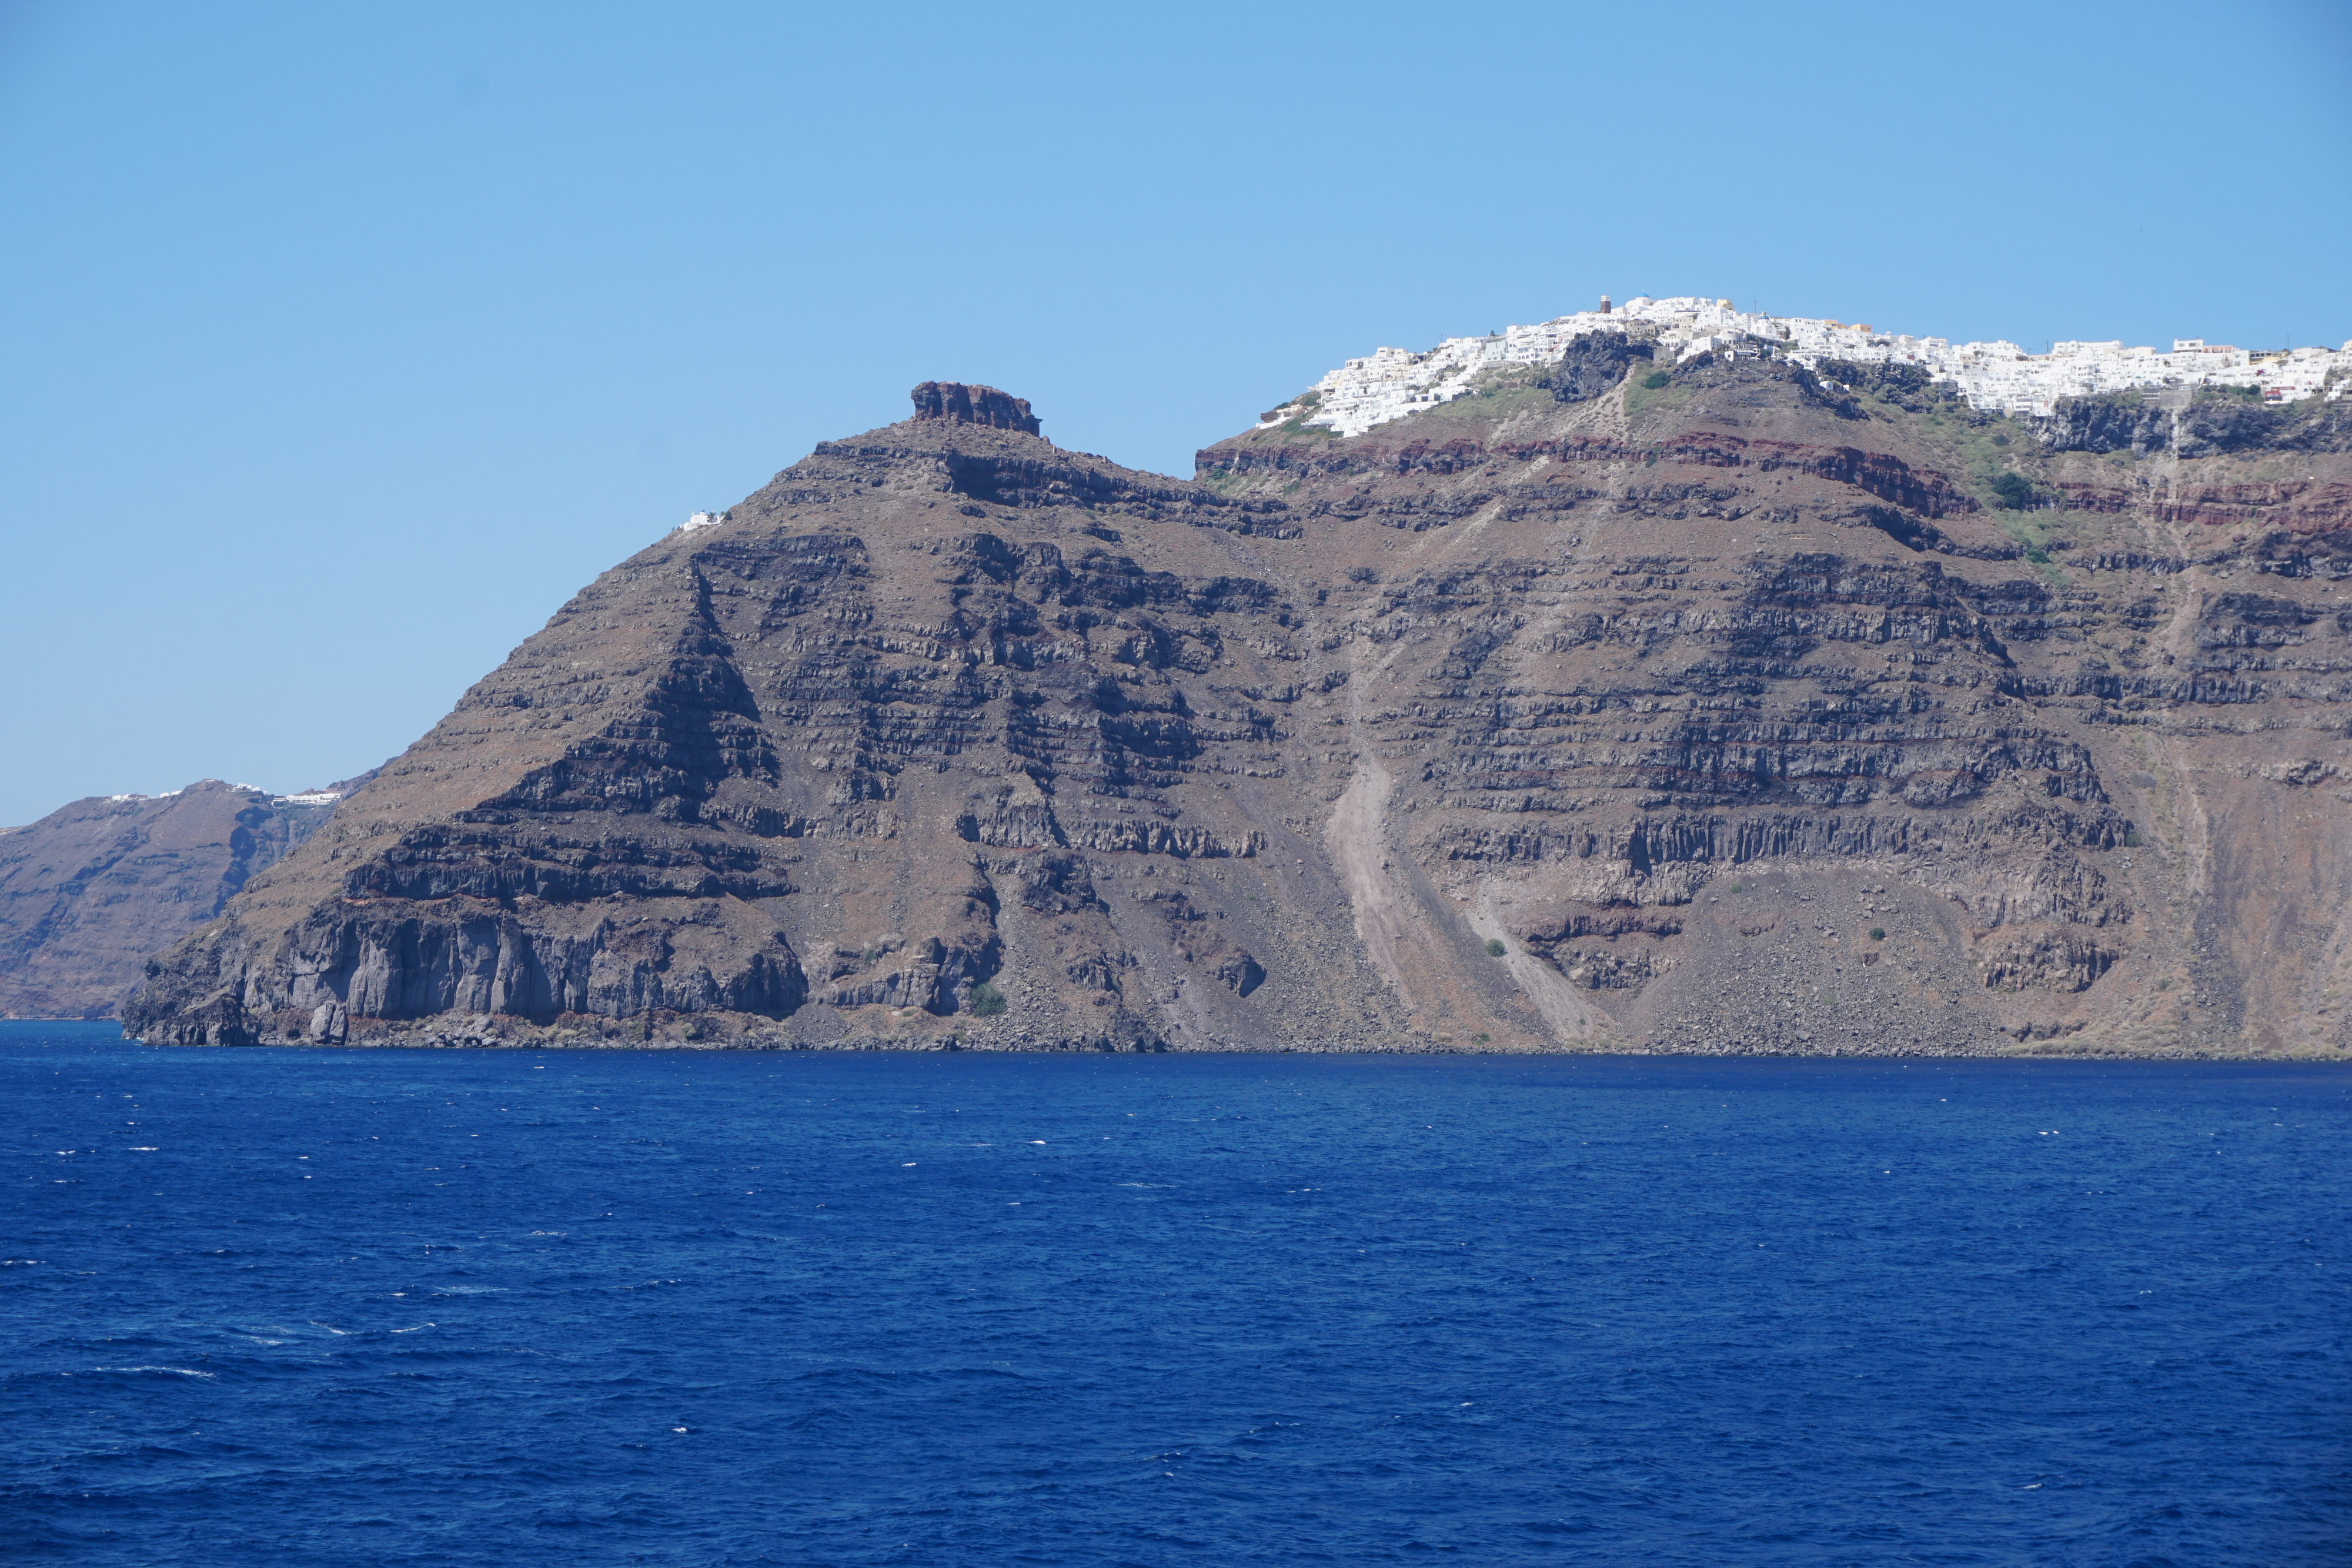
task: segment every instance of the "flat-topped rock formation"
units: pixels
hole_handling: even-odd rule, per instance
[[[1041,434],[1041,423],[1032,413],[1028,402],[987,386],[968,386],[961,383],[930,382],[915,388],[913,393],[917,422],[937,420],[1019,431],[1033,435]]]
[[[2226,452],[2054,450],[2037,423],[1982,411],[1900,367],[1570,341],[1547,362],[1488,367],[1465,391],[1349,437],[1292,412],[1202,452],[1192,481],[1141,473],[1046,443],[1004,393],[926,383],[912,419],[821,446],[743,502],[673,534],[595,580],[296,852],[253,876],[218,919],[161,958],[125,1020],[151,1041],[518,1040],[995,1048],[2255,1052],[2345,1051],[2347,674],[2352,674],[2352,461],[2321,398]]]

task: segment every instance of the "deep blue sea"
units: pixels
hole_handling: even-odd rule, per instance
[[[2352,1555],[2351,1071],[2294,1065],[1571,1058],[1141,1057],[142,1049],[90,1026],[0,1024],[8,1188],[0,1229],[0,1552],[8,1562],[142,1565],[1024,1564],[2195,1565],[2341,1563]]]

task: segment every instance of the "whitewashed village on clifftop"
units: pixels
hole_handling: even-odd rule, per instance
[[[1952,344],[1948,339],[1879,332],[1870,325],[1738,311],[1727,298],[1638,297],[1615,308],[1605,296],[1598,308],[1481,337],[1453,338],[1423,353],[1385,347],[1328,372],[1305,395],[1261,417],[1261,430],[1295,420],[1347,436],[1475,391],[1483,374],[1507,366],[1550,363],[1581,334],[1637,332],[1652,340],[1661,363],[1708,354],[1782,356],[1813,371],[1824,361],[1916,364],[1937,382],[1952,382],[1970,406],[1988,413],[2049,417],[2060,399],[2115,392],[2192,392],[2198,387],[2254,387],[2271,403],[2343,396],[2352,386],[2352,341],[2337,350],[2314,347],[2263,351],[2176,339],[2169,352],[2113,341],[2059,341],[2039,355],[2006,340]]]

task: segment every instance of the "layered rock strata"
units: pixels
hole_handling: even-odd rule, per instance
[[[1553,365],[1494,371],[1472,392],[1349,439],[1295,417],[1208,448],[1186,482],[1054,447],[993,389],[919,388],[915,419],[822,446],[710,526],[670,536],[593,583],[298,852],[253,878],[219,920],[159,960],[126,1022],[161,1040],[527,1040],[1000,1047],[2331,1053],[2347,1048],[2339,995],[2352,972],[2344,705],[2352,667],[2352,466],[2322,404],[2249,453],[2053,451],[2041,426],[1972,411],[1901,367],[1810,369],[1770,355],[1698,354],[1661,371],[1633,344],[1584,341]]]

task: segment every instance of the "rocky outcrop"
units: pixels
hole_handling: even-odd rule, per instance
[[[927,382],[912,390],[916,421],[947,421],[1022,432],[1033,435],[1040,434],[1040,422],[1032,414],[1029,402],[993,388],[952,382]]]
[[[0,1018],[100,1018],[112,1016],[141,977],[146,958],[216,916],[247,882],[307,839],[334,809],[331,801],[289,801],[243,786],[206,779],[167,796],[99,797],[74,802],[26,827],[0,831]]]
[[[916,418],[819,447],[712,526],[672,535],[594,581],[301,849],[253,877],[215,921],[157,960],[125,1023],[152,1040],[710,1041],[801,1046],[1941,1051],[2340,1052],[2352,945],[2352,837],[2342,832],[2352,627],[2336,595],[2352,570],[2352,464],[2309,443],[2276,475],[2226,459],[2051,449],[1885,366],[1846,383],[1741,348],[1690,358],[1653,388],[1622,342],[1593,348],[1584,396],[1502,380],[1347,439],[1276,422],[1202,451],[1192,481],[1139,473],[1049,444],[978,393],[919,388]],[[2031,514],[1993,507],[2005,472],[2038,499]]]
[[[2352,406],[2318,399],[2273,405],[2260,402],[2249,389],[2205,389],[2192,396],[2185,390],[2172,395],[2177,405],[2159,396],[2124,392],[2058,400],[2052,417],[2039,422],[2038,434],[2043,444],[2059,452],[2170,454],[2189,459],[2249,453],[2341,453],[2352,450]]]
[[[2137,392],[2058,400],[2053,414],[2039,433],[2043,443],[2058,452],[2076,451],[2098,454],[2124,451],[2144,454],[2163,449],[2170,444],[2174,416],[2169,412]]]
[[[1583,402],[1616,389],[1634,364],[1651,362],[1654,350],[1652,341],[1636,332],[1605,331],[1581,333],[1569,343],[1559,364],[1551,371],[1548,380],[1556,398],[1562,402]]]
[[[1825,358],[1818,363],[1815,382],[1827,381],[1851,391],[1862,392],[1909,413],[1923,413],[1937,403],[1959,407],[1956,387],[1948,383],[1936,383],[1927,367],[1898,361],[1855,361]]]

